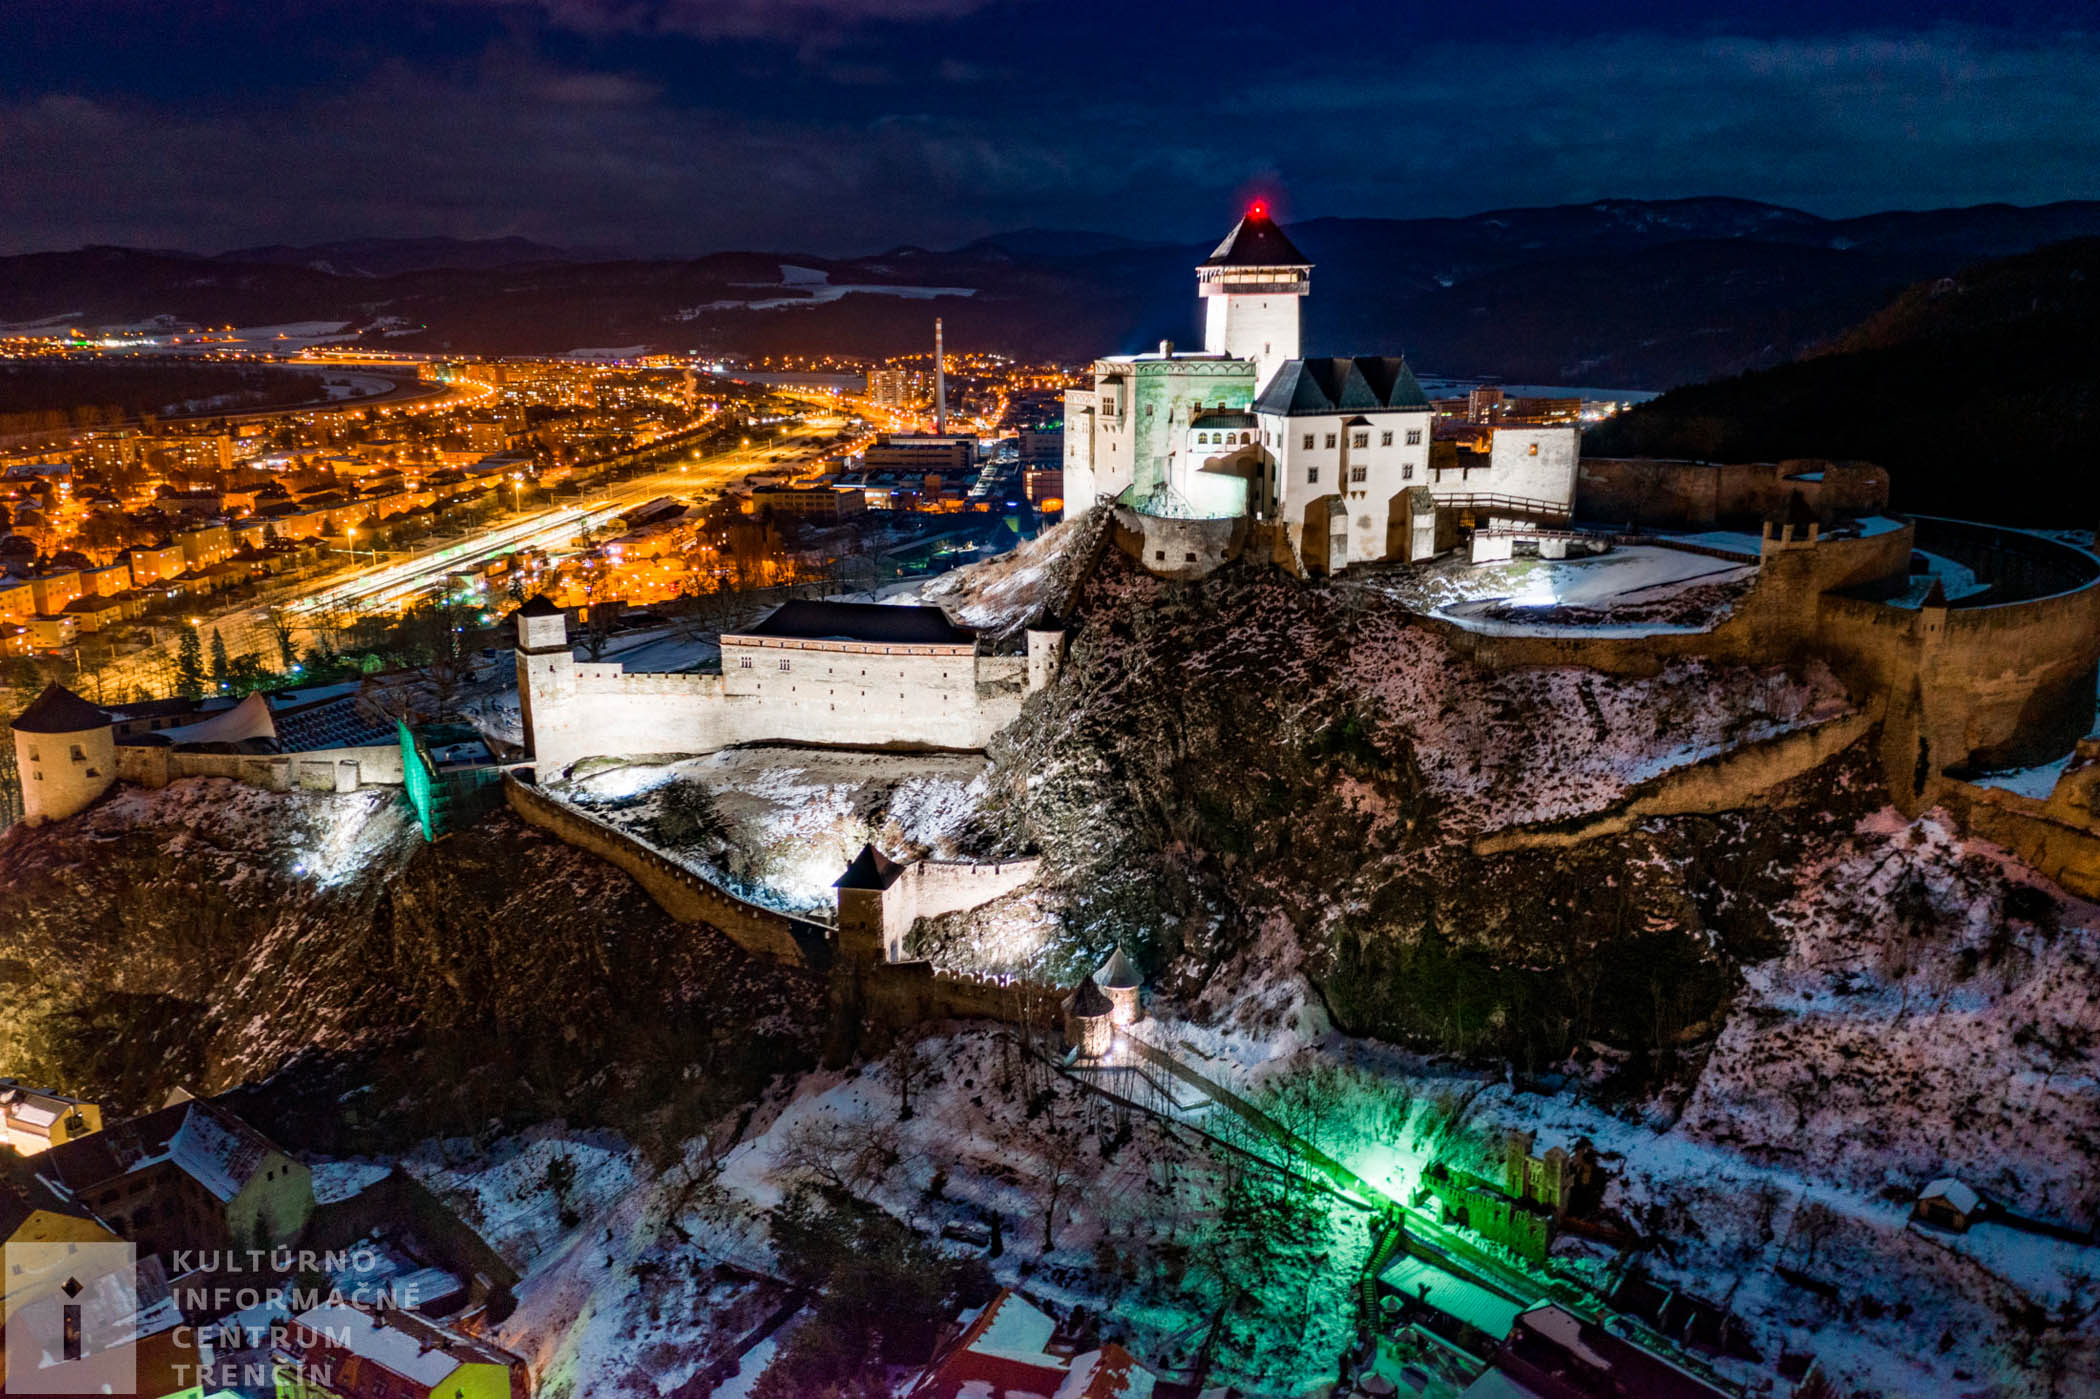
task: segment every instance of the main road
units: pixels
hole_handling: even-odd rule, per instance
[[[441,588],[448,575],[475,570],[495,557],[529,548],[561,553],[587,528],[596,528],[634,506],[663,495],[704,502],[798,451],[797,444],[832,433],[837,426],[812,421],[797,426],[770,444],[703,457],[687,453],[675,466],[593,489],[583,501],[515,513],[467,536],[384,558],[323,578],[268,591],[233,607],[192,617],[208,647],[211,632],[218,631],[231,655],[254,650],[273,666],[278,656],[272,614],[287,617],[301,649],[349,615],[396,612]],[[166,691],[177,643],[171,638],[113,660],[97,677],[81,677],[89,695],[112,702],[139,689],[156,694]]]

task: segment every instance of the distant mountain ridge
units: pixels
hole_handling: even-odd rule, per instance
[[[2029,526],[2088,529],[2100,515],[2100,486],[2086,465],[2100,424],[2100,238],[2062,242],[1917,283],[1806,358],[1771,369],[1680,387],[1588,433],[1586,456],[1634,455],[1734,461],[1805,457],[1866,459],[1889,468],[1896,508]]]
[[[365,239],[311,246],[240,249],[212,256],[103,247],[0,258],[0,323],[145,324],[159,317],[210,325],[332,320],[387,328],[389,346],[468,353],[558,353],[577,346],[644,343],[658,349],[753,354],[815,350],[875,356],[923,349],[935,314],[947,320],[948,345],[1070,361],[1201,335],[1191,270],[1216,242],[1158,243],[1090,231],[1023,228],[944,251],[903,246],[863,258],[739,250],[686,259],[605,259],[519,239]],[[2066,238],[2100,236],[2100,202],[1889,212],[1839,220],[1739,198],[1614,200],[1433,219],[1311,218],[1288,227],[1315,267],[1305,323],[1308,354],[1405,352],[1423,372],[1527,382],[1658,388],[1785,363],[1861,323],[1904,286]]]

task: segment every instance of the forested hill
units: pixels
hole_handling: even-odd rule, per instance
[[[1645,455],[1717,460],[1764,460],[1804,457],[1872,459],[1891,470],[1896,508],[2025,525],[2088,528],[2100,514],[2100,480],[2090,468],[2100,411],[2100,239],[2078,239],[1974,267],[1957,276],[1918,283],[1818,353],[1778,367],[1674,390],[1589,434],[1583,449],[1590,456]]]

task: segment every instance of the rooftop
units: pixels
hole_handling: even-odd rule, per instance
[[[1428,409],[1428,402],[1404,356],[1332,357],[1285,361],[1254,404],[1256,412],[1287,416],[1326,415],[1345,412]]]
[[[28,733],[61,734],[85,732],[109,726],[112,720],[105,712],[54,681],[11,723],[14,731]]]
[[[974,633],[957,627],[939,607],[794,600],[783,604],[757,625],[737,635],[890,644],[924,644],[966,646],[974,644]]]
[[[1264,205],[1256,203],[1199,267],[1284,267],[1309,268],[1312,264],[1291,242],[1269,215]]]

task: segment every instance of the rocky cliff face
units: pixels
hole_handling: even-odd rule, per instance
[[[1248,980],[1296,959],[1348,1029],[1544,1066],[1591,1039],[1661,1055],[1711,1029],[1743,962],[1778,948],[1761,903],[1780,894],[1807,848],[1874,802],[1864,782],[1843,762],[1813,776],[1815,802],[1799,809],[1656,821],[1566,850],[1475,856],[1468,843],[1480,833],[1593,813],[1669,768],[1845,711],[1845,698],[1827,673],[1682,664],[1652,679],[1614,678],[1569,668],[1489,674],[1454,655],[1434,630],[1370,588],[1307,586],[1270,571],[1231,569],[1193,586],[1160,584],[1111,557],[1089,586],[1062,682],[1037,698],[994,753],[986,834],[1037,844],[1066,879],[1061,932],[1048,949],[1049,970],[1068,976],[1115,941],[1144,953],[1178,994],[1227,1003]]]
[[[626,876],[499,813],[438,845],[425,845],[390,793],[275,795],[219,781],[182,781],[157,794],[127,790],[77,820],[0,837],[0,1059],[16,1075],[90,1092],[116,1108],[150,1107],[178,1084],[208,1091],[290,1069],[304,1099],[346,1091],[350,1132],[394,1139],[512,1116],[639,1121],[741,1090],[802,1058],[819,1019],[813,985],[748,957],[711,930],[673,924]],[[360,1102],[387,1105],[361,1120]]]

